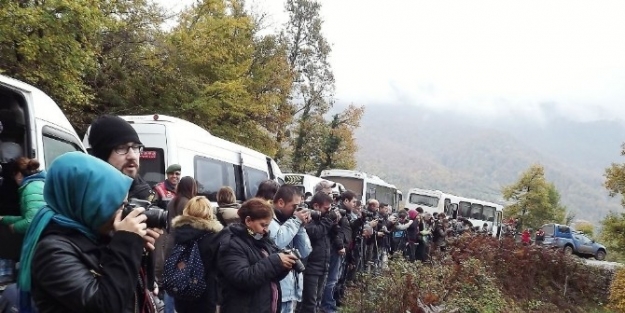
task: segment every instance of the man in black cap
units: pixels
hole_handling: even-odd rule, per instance
[[[135,129],[126,121],[119,117],[110,115],[103,115],[98,118],[92,123],[89,131],[88,140],[91,147],[90,154],[107,162],[130,177],[134,179],[128,195],[128,199],[135,198],[152,202],[155,201],[156,196],[149,184],[142,179],[138,173],[139,167],[140,154],[143,150],[143,146]]]
[[[154,202],[156,197],[154,192],[147,182],[142,179],[138,172],[140,155],[143,150],[143,146],[135,129],[126,121],[119,117],[110,115],[104,115],[97,118],[91,125],[88,136],[88,140],[91,147],[90,154],[107,162],[128,176],[134,179],[129,191],[128,199],[134,198]],[[142,264],[145,274],[141,279],[140,285],[145,287],[156,294],[158,293],[154,271],[154,257],[152,253],[146,250]],[[149,229],[147,234],[157,239],[162,234],[162,230]],[[150,297],[151,303],[155,306],[159,306],[159,301]],[[147,305],[143,308],[150,308],[154,306]],[[147,312],[153,312],[148,309]]]

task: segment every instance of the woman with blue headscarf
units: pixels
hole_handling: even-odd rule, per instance
[[[153,239],[148,239],[143,208],[136,209],[122,219],[121,210],[126,202],[132,179],[102,160],[79,152],[65,153],[55,160],[49,169],[43,194],[48,205],[40,210],[34,218],[24,240],[18,284],[20,291],[20,313],[31,313],[31,294],[39,312],[154,312],[154,306],[145,286],[145,277],[140,266],[146,240],[153,244]]]

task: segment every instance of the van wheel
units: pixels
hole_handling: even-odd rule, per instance
[[[564,253],[567,255],[572,255],[573,253],[573,247],[569,245],[568,245],[564,247]]]
[[[605,260],[606,254],[607,253],[603,250],[600,250],[596,253],[595,258],[595,259],[601,261]]]

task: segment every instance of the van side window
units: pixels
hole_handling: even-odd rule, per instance
[[[235,171],[234,165],[226,162],[199,156],[195,156],[194,161],[194,178],[196,179],[198,186],[198,194],[205,196],[211,201],[216,202],[217,193],[222,186],[230,186],[233,190],[237,190],[236,186]]]
[[[52,131],[52,129],[46,126],[43,130],[43,156],[45,160],[46,168],[48,168],[56,158],[65,153],[70,152],[78,151],[82,151],[79,145],[67,139],[72,138],[71,135],[63,133],[63,135],[59,136],[61,132],[57,130]],[[68,137],[70,138],[63,138]]]
[[[269,176],[266,172],[248,167],[244,166],[243,167],[246,195],[246,199],[251,199],[256,195],[259,186],[262,181],[267,180]]]
[[[471,203],[465,201],[461,201],[459,204],[459,216],[464,217],[471,218]]]
[[[483,207],[481,204],[473,203],[471,206],[471,213],[470,218],[481,220],[483,220],[485,219],[482,213],[483,209]]]

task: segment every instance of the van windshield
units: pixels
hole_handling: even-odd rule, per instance
[[[165,171],[164,150],[159,148],[150,148],[146,147],[141,154],[140,159],[139,173],[144,180],[153,188],[157,183],[164,181],[165,177]]]

